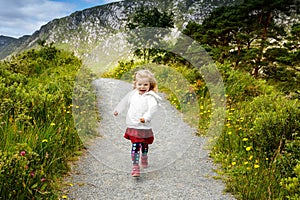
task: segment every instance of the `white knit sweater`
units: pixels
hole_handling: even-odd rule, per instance
[[[155,92],[151,91],[145,93],[141,95],[139,93],[137,90],[132,90],[134,91],[129,92],[119,103],[114,110],[118,112],[118,114],[122,114],[123,110],[128,106],[128,110],[126,118],[126,123],[128,128],[143,129],[150,129],[152,128],[151,124],[151,120],[153,115],[156,111],[158,108],[161,97],[156,94]],[[145,119],[145,123],[140,123],[140,118],[144,118]]]

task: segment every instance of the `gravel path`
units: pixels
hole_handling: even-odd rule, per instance
[[[136,199],[166,199],[225,200],[235,199],[230,195],[223,192],[224,188],[224,184],[219,180],[212,178],[217,175],[213,170],[215,167],[208,155],[209,151],[205,149],[205,139],[200,137],[195,136],[195,130],[182,121],[182,116],[165,100],[162,101],[160,109],[156,114],[153,120],[153,130],[155,135],[155,139],[153,144],[149,146],[149,168],[142,170],[141,176],[138,178],[131,177],[131,160],[130,156],[131,142],[123,138],[123,134],[125,129],[125,114],[117,117],[112,116],[113,110],[116,105],[125,94],[132,89],[130,84],[118,80],[110,79],[97,79],[95,82],[99,103],[99,108],[101,115],[101,124],[98,132],[103,136],[96,139],[87,147],[88,151],[76,164],[69,177],[65,181],[74,184],[67,188],[69,199],[95,200],[106,199],[123,199],[127,200]]]

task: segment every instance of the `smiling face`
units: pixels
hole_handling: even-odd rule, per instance
[[[139,78],[141,79],[137,79],[136,82],[136,88],[139,92],[140,95],[144,94],[144,93],[149,91],[150,87],[150,82],[148,78]]]

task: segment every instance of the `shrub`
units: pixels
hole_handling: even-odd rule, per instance
[[[300,145],[299,140],[300,115],[299,104],[298,100],[288,100],[274,92],[272,95],[263,95],[256,97],[251,101],[241,102],[233,107],[228,107],[226,122],[224,131],[216,143],[213,150],[212,155],[217,161],[221,162],[226,173],[228,173],[228,187],[230,191],[236,194],[242,199],[266,199],[285,198],[290,195],[289,190],[283,190],[282,185],[287,184],[287,178],[296,176],[294,169],[300,161],[299,154]]]
[[[258,79],[256,79],[249,74],[241,71],[232,69],[232,67],[228,64],[222,64],[224,65],[217,64],[219,70],[222,75],[223,80],[225,84],[226,90],[226,95],[230,98],[229,103],[232,104],[251,100],[255,97],[265,94],[269,94],[274,90],[273,87],[266,84],[266,81]]]
[[[41,157],[36,153],[26,144],[17,144],[13,151],[0,151],[0,173],[0,178],[2,182],[0,186],[0,194],[1,198],[6,199],[12,199],[16,197],[19,199],[30,199],[33,197],[38,198],[45,197],[49,196],[48,188],[51,181],[49,181],[44,169],[47,166],[43,165],[40,165]]]
[[[78,70],[82,62],[70,53],[61,51],[52,46],[45,46],[38,50],[31,50],[13,57],[9,60],[0,62],[0,155],[1,153],[0,162],[0,195],[5,199],[54,199],[57,195],[56,187],[59,177],[69,170],[68,160],[77,154],[82,147],[82,143],[76,132],[72,112],[73,108],[72,101],[73,87]],[[88,124],[90,118],[85,118]]]

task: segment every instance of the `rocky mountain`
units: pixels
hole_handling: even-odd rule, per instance
[[[14,38],[1,35],[0,36],[0,48],[6,46],[12,42],[16,41],[17,39]]]
[[[200,23],[215,7],[226,4],[226,5],[238,2],[237,0],[166,0],[162,1],[158,0],[127,0],[94,7],[80,11],[75,12],[68,16],[63,18],[53,20],[43,26],[33,34],[29,36],[24,36],[18,39],[0,36],[0,59],[3,59],[14,53],[18,53],[22,51],[36,46],[39,40],[44,40],[48,43],[54,43],[57,47],[67,49],[73,51],[78,57],[84,57],[98,44],[109,36],[123,30],[127,20],[128,16],[132,15],[134,12],[142,6],[152,8],[156,7],[161,11],[172,11],[175,15],[175,23],[178,29],[182,30],[189,20],[193,20]]]

